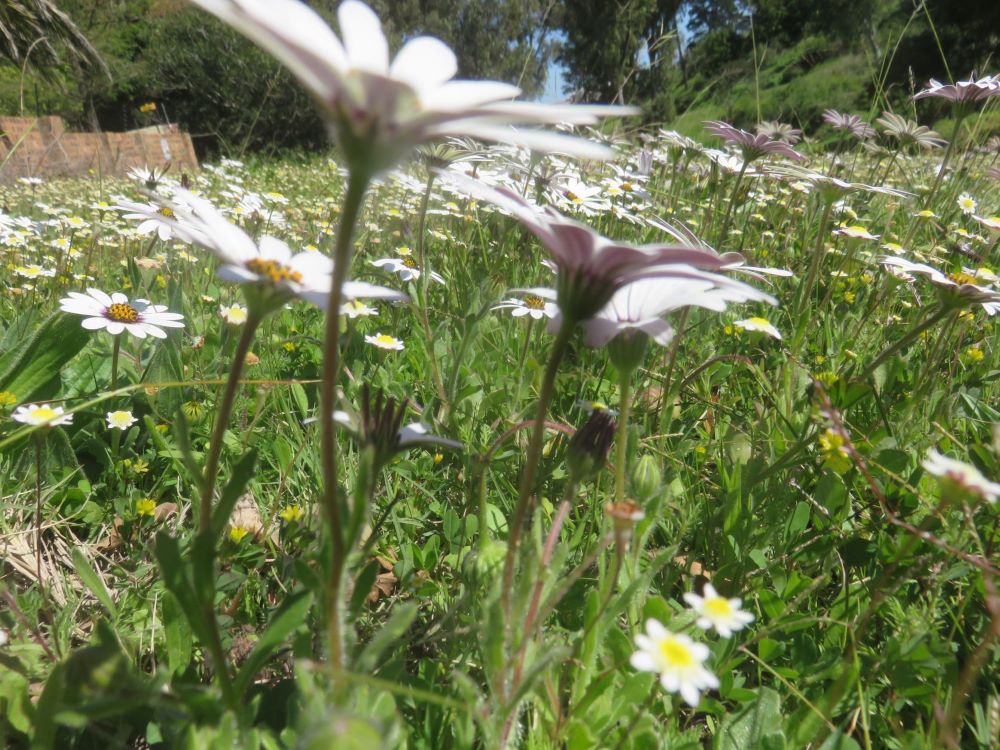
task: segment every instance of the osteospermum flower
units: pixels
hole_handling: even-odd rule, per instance
[[[733,325],[740,329],[747,331],[758,332],[764,333],[776,339],[780,340],[782,337],[778,329],[771,324],[767,319],[760,317],[753,317],[741,320],[734,321]]]
[[[360,317],[368,317],[378,315],[377,309],[369,306],[358,300],[350,300],[341,305],[341,313],[352,319]]]
[[[107,424],[109,429],[117,429],[125,432],[130,427],[138,421],[131,411],[123,410],[109,411],[106,416]]]
[[[973,197],[967,192],[963,192],[957,199],[957,204],[963,214],[970,215],[974,214],[977,208],[977,203]]]
[[[720,312],[726,309],[727,304],[760,301],[777,304],[774,298],[746,284],[715,273],[698,272],[693,269],[688,278],[656,278],[640,279],[619,289],[605,307],[585,323],[585,344],[594,347],[603,346],[620,334],[630,331],[641,331],[660,345],[666,345],[673,338],[673,330],[662,318],[669,312],[692,306]]]
[[[601,106],[567,106],[512,101],[521,91],[515,86],[493,81],[454,81],[458,63],[451,49],[438,39],[422,36],[407,41],[390,64],[389,49],[378,17],[362,1],[347,0],[337,9],[341,38],[336,35],[316,12],[297,0],[193,0],[264,48],[285,64],[318,101],[349,157],[373,172],[391,167],[416,145],[447,136],[465,136],[520,145],[538,151],[560,151],[590,158],[609,158],[610,148],[566,135],[534,130],[514,130],[508,125],[553,123],[594,124],[601,116],[634,113],[631,109]]]
[[[365,341],[381,349],[390,350],[403,350],[404,346],[403,342],[390,335],[379,332],[373,335],[365,335]]]
[[[979,216],[974,216],[977,222],[990,229],[995,230],[1000,230],[1000,216],[983,217]]]
[[[511,191],[492,187],[478,180],[453,173],[442,173],[442,177],[448,180],[473,197],[489,201],[516,218],[537,237],[550,254],[556,272],[557,302],[563,316],[575,323],[587,320],[604,307],[618,289],[631,282],[646,277],[671,277],[684,278],[699,274],[696,267],[717,269],[742,260],[742,256],[734,253],[720,255],[709,249],[675,245],[649,245],[637,246],[608,239],[587,226],[568,218],[551,208],[541,209]]]
[[[707,131],[740,149],[746,162],[754,161],[768,155],[779,155],[798,161],[805,161],[806,157],[796,151],[786,142],[779,140],[772,140],[768,135],[760,134],[753,134],[721,121],[706,121],[704,124]]]
[[[945,456],[930,448],[921,465],[929,473],[939,478],[943,496],[947,499],[963,499],[971,495],[994,504],[1000,496],[1000,484],[987,480],[975,466]]]
[[[122,199],[113,208],[123,211],[123,218],[140,221],[135,230],[141,234],[151,234],[156,233],[160,240],[167,241],[174,237],[178,222],[173,209],[167,206],[136,202]]]
[[[719,680],[703,666],[709,655],[709,649],[703,644],[694,642],[688,635],[671,633],[658,620],[650,619],[646,621],[646,634],[635,635],[635,644],[639,650],[630,656],[630,664],[637,670],[659,673],[661,686],[669,693],[679,693],[687,704],[694,707],[699,703],[701,692],[719,687]]]
[[[701,628],[707,630],[714,627],[722,637],[729,638],[733,632],[740,630],[755,619],[753,614],[742,610],[742,600],[738,598],[726,598],[719,595],[711,583],[706,583],[701,596],[691,592],[684,593],[683,598],[688,604],[699,616],[696,624]]]
[[[972,78],[966,81],[959,81],[954,84],[944,84],[934,79],[929,80],[928,87],[914,95],[914,100],[931,97],[944,98],[960,104],[968,104],[1000,95],[1000,75],[994,75],[976,80]]]
[[[11,416],[15,421],[34,426],[55,426],[72,423],[73,415],[64,413],[64,408],[60,406],[50,406],[46,404],[28,404],[16,408]]]
[[[876,135],[876,131],[859,116],[850,114],[842,113],[832,109],[828,109],[823,112],[823,117],[824,121],[836,129],[847,131],[860,140],[872,138]]]
[[[169,312],[165,305],[152,305],[148,300],[138,299],[130,301],[124,293],[117,292],[110,295],[96,288],[89,288],[85,294],[70,291],[69,296],[60,300],[60,309],[64,312],[85,316],[81,327],[90,330],[106,329],[111,335],[119,335],[125,331],[140,339],[149,336],[162,339],[167,337],[163,328],[184,328],[183,314]]]

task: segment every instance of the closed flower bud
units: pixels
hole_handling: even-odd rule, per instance
[[[652,455],[644,455],[637,463],[632,474],[632,487],[635,495],[641,499],[648,499],[655,495],[662,485],[662,474],[657,461]]]
[[[572,481],[576,482],[585,481],[595,476],[605,463],[613,441],[617,425],[613,416],[607,410],[594,410],[584,425],[578,429],[571,439],[567,449],[567,463]]]

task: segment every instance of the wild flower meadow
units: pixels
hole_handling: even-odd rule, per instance
[[[206,164],[199,173],[42,182],[0,188],[0,243],[7,272],[0,343],[0,745],[39,748],[823,748],[995,747],[1000,730],[997,484],[1000,468],[997,242],[1000,232],[997,144],[966,148],[897,113],[825,113],[832,140],[766,121],[754,133],[711,120],[699,140],[634,124],[630,107],[529,104],[508,83],[455,81],[455,58],[442,42],[420,36],[391,56],[377,16],[357,0],[342,3],[338,34],[297,0],[195,0],[286,64],[319,103],[335,143],[327,157]],[[952,101],[955,127],[1000,101],[998,76],[949,84],[932,81],[917,97]]]

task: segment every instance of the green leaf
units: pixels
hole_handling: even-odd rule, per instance
[[[0,391],[10,391],[23,403],[36,399],[43,392],[51,396],[58,385],[58,373],[67,362],[83,349],[89,339],[89,333],[81,327],[79,317],[62,313],[57,313],[45,320],[32,337],[20,347],[0,357]]]
[[[257,449],[250,449],[241,459],[233,469],[229,480],[212,515],[212,528],[216,538],[222,535],[229,520],[231,514],[238,500],[243,494],[253,475],[257,457]]]
[[[768,750],[775,747],[780,748],[784,747],[784,739],[781,731],[782,723],[780,708],[780,698],[777,692],[768,688],[759,688],[757,700],[738,711],[727,715],[716,737],[716,750]]]
[[[242,666],[234,682],[234,688],[237,695],[242,695],[250,685],[259,670],[285,641],[288,635],[305,622],[312,602],[312,593],[308,591],[301,591],[287,597],[279,608],[275,611],[267,628]]]
[[[374,635],[358,656],[355,666],[355,671],[366,673],[374,670],[382,653],[394,643],[398,641],[409,628],[417,614],[417,606],[413,603],[406,603],[397,606],[388,620]]]
[[[154,550],[165,586],[175,597],[191,628],[204,643],[210,642],[212,633],[201,607],[188,571],[188,566],[182,558],[177,540],[164,532],[159,532],[156,537]]]
[[[193,652],[192,631],[181,607],[176,598],[170,591],[166,591],[161,600],[161,614],[164,626],[167,654],[167,660],[171,673],[178,674],[186,670],[190,664]]]
[[[71,557],[74,568],[84,583],[114,620],[118,618],[117,608],[109,591],[100,577],[91,566],[88,560],[79,548],[72,548]]]

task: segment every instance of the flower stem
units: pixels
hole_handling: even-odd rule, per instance
[[[537,411],[520,483],[518,501],[510,524],[501,595],[501,601],[505,624],[509,627],[511,623],[509,615],[511,590],[516,563],[517,551],[523,524],[528,513],[541,453],[546,415],[554,393],[555,381],[559,366],[567,350],[575,325],[574,321],[564,318],[552,348],[539,395]]]
[[[426,217],[433,185],[436,175],[432,170],[429,174],[421,203],[418,225],[417,243],[418,267],[420,274],[419,283],[420,293],[419,308],[421,325],[427,339],[428,359],[434,384],[443,405],[447,403],[447,395],[434,348],[434,336],[430,326],[428,310],[429,304],[429,291],[430,273],[425,261],[425,233]]]
[[[333,415],[336,405],[336,388],[340,373],[340,311],[342,303],[342,289],[350,268],[353,232],[363,203],[370,179],[368,172],[352,168],[340,216],[335,251],[333,277],[327,306],[323,356],[323,368],[321,388],[321,463],[324,485],[323,504],[332,545],[332,556],[329,581],[328,620],[330,661],[333,669],[338,672],[343,666],[342,610],[341,593],[346,553],[343,522],[338,491],[337,460]]]
[[[892,356],[912,343],[924,331],[936,324],[951,312],[951,308],[942,305],[940,308],[898,340],[882,351],[879,355],[861,374],[859,378],[864,380],[871,376],[877,368]]]
[[[111,372],[111,390],[113,391],[117,389],[118,377],[118,366],[122,335],[120,334],[113,337],[113,342]]]
[[[729,200],[726,213],[719,233],[716,242],[717,247],[721,248],[728,232],[733,211],[740,187],[750,162],[744,159],[742,165],[735,182]]]
[[[212,501],[219,470],[219,465],[225,432],[230,418],[247,354],[262,317],[259,313],[253,310],[251,306],[234,354],[232,365],[228,376],[210,442],[201,484],[199,512],[199,530],[203,533],[211,533],[212,517]]]
[[[807,319],[804,315],[806,305],[812,293],[825,252],[825,242],[829,220],[832,212],[833,200],[827,199],[819,223],[817,237],[806,278],[803,283],[797,298],[795,309],[796,330],[791,349],[793,353],[797,351],[807,327]]]
[[[621,371],[620,377],[619,421],[617,427],[617,447],[615,473],[616,485],[616,492],[615,497],[617,502],[623,502],[626,498],[625,494],[626,472],[628,453],[628,424],[631,408],[632,397],[631,392],[631,371]]]
[[[42,460],[43,434],[40,429],[35,435],[35,448],[34,452],[36,481],[35,488],[36,501],[35,516],[35,557],[36,577],[40,591],[44,590],[42,574],[42,566],[41,562],[42,554],[41,548],[42,526]]]

